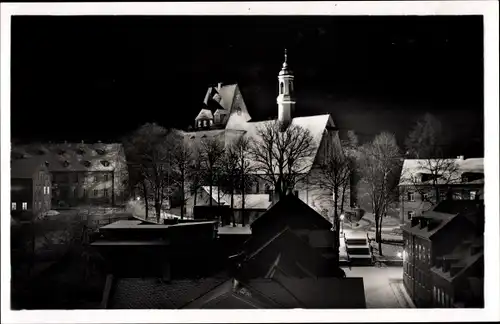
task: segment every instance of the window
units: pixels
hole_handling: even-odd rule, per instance
[[[258,181],[256,183],[256,193],[259,193],[260,187],[260,185]]]
[[[93,179],[94,182],[98,182],[98,177],[96,174]]]
[[[408,211],[408,220],[410,220],[415,216],[415,212],[413,211]]]
[[[470,196],[470,200],[475,200],[476,198],[477,192],[475,191],[470,191],[469,196]]]
[[[213,122],[212,120],[209,120],[209,125],[212,126]]]
[[[108,174],[104,174],[104,181],[108,181]]]
[[[73,191],[73,197],[77,198],[75,197],[79,196],[77,195],[77,191],[76,187]]]
[[[284,86],[283,82],[280,82],[280,94],[283,94],[284,90]]]
[[[96,152],[100,155],[104,155],[105,153],[106,152],[102,149],[96,149]]]
[[[50,194],[50,186],[47,186],[47,194]]]
[[[17,209],[16,202],[12,202],[11,207],[12,210],[16,210]]]
[[[413,202],[415,201],[415,193],[413,192],[408,192],[407,197],[408,195],[407,199],[408,197],[408,201]]]
[[[294,194],[296,197],[299,197],[299,192],[300,191],[296,190],[295,189]]]
[[[103,189],[103,195],[104,197],[108,197],[108,189]]]
[[[94,189],[93,192],[94,197],[98,197],[99,193],[98,189]]]
[[[22,205],[22,210],[27,210],[28,209],[28,205],[27,202],[23,202]]]
[[[289,83],[289,88],[291,94],[293,91],[293,83],[291,80]]]
[[[86,197],[87,197],[87,190],[85,189],[83,189],[83,196]]]

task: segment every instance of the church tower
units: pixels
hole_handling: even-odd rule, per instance
[[[285,48],[284,62],[278,76],[279,83],[278,88],[279,93],[277,98],[278,110],[278,120],[282,125],[284,130],[291,123],[293,116],[294,108],[295,104],[294,89],[294,79],[293,72],[288,68],[287,55],[287,51]]]

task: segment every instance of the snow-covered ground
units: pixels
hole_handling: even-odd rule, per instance
[[[412,308],[413,306],[403,286],[403,271],[401,267],[386,267],[382,268],[376,267],[353,267],[350,269],[344,267],[347,277],[361,277],[364,279],[365,299],[366,297],[367,308]]]

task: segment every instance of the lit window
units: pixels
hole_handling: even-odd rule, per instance
[[[476,195],[477,195],[476,191],[470,191],[470,200],[474,200],[476,199]]]
[[[415,201],[415,193],[413,192],[408,192],[408,201],[413,202]]]
[[[27,202],[23,202],[22,205],[22,210],[27,210],[28,209],[28,205]]]
[[[415,216],[415,212],[413,211],[408,211],[407,215],[408,213],[408,220],[410,220]]]
[[[203,126],[206,127],[207,125],[207,120],[203,120]]]
[[[17,209],[16,202],[12,202],[11,207],[12,210],[16,210]]]

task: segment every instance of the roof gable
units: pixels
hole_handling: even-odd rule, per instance
[[[266,226],[266,223],[272,222],[273,223],[281,222],[283,228],[288,226],[292,229],[331,229],[332,225],[329,221],[296,196],[290,193],[270,207],[269,209],[254,221],[251,225],[252,231],[253,231],[259,227]]]

